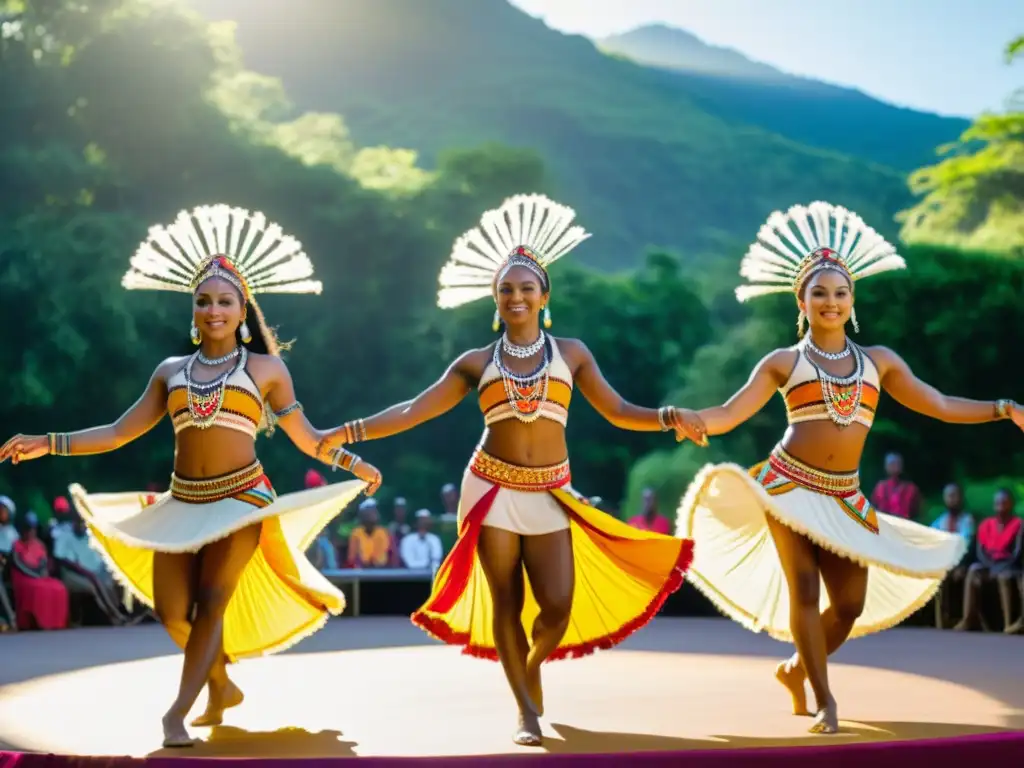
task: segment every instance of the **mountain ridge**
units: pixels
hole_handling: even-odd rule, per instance
[[[357,142],[416,148],[429,166],[444,149],[495,142],[534,149],[544,158],[562,200],[575,206],[583,223],[602,227],[600,242],[588,250],[590,265],[611,270],[634,267],[648,246],[670,247],[694,258],[744,246],[771,210],[820,198],[854,208],[882,232],[895,233],[893,215],[912,201],[902,172],[869,157],[859,157],[823,142],[818,147],[732,116],[709,101],[706,93],[681,87],[679,75],[605,55],[587,38],[558,32],[501,0],[351,0],[330,8],[314,0],[294,0],[286,10],[272,0],[192,0],[211,19],[234,19],[247,68],[279,78],[298,110],[340,112]]]

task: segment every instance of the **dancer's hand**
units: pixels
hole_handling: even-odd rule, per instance
[[[1014,402],[1010,402],[1010,415],[1011,419],[1018,428],[1024,430],[1024,409]]]
[[[37,436],[30,436],[18,434],[7,441],[0,450],[0,465],[9,459],[14,464],[48,455],[49,451],[49,439],[47,435]]]
[[[368,486],[365,492],[368,497],[373,495],[379,488],[382,482],[382,474],[376,467],[360,459],[352,470],[352,474],[367,483]]]
[[[324,433],[317,445],[316,452],[317,457],[323,460],[330,460],[324,457],[333,457],[336,451],[344,446],[347,441],[345,427],[338,428]]]
[[[675,429],[677,441],[681,442],[689,439],[699,446],[704,447],[708,446],[707,429],[697,412],[689,409],[675,408],[674,413],[673,425]]]

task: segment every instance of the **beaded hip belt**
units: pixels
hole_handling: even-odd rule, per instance
[[[769,463],[774,471],[801,486],[813,491],[827,495],[845,498],[856,494],[860,491],[859,473],[832,473],[809,466],[789,454],[780,446],[775,446],[769,458]]]
[[[183,478],[172,473],[170,489],[173,498],[183,502],[197,504],[210,503],[231,497],[256,487],[265,481],[265,473],[260,462],[257,461],[246,467],[224,475],[196,480]]]
[[[523,467],[508,463],[489,455],[479,448],[470,462],[469,468],[474,474],[483,479],[505,488],[522,491],[546,491],[561,487],[569,483],[571,478],[569,460],[560,463],[543,467]]]

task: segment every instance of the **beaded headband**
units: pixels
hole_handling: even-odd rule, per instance
[[[233,285],[240,293],[244,301],[250,300],[251,294],[245,279],[225,255],[215,255],[205,260],[200,266],[190,286],[192,292],[195,293],[201,285],[211,278],[223,279]]]
[[[547,271],[540,263],[540,259],[530,247],[519,245],[509,254],[504,263],[497,271],[495,283],[500,282],[512,268],[519,266],[525,267],[535,274],[541,282],[542,287],[546,292],[551,284]]]

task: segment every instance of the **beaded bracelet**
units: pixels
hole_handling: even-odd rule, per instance
[[[50,455],[59,456],[71,456],[71,436],[67,433],[48,433],[48,437],[49,451]]]
[[[273,411],[275,418],[281,419],[295,411],[303,411],[303,406],[298,400],[278,411]]]
[[[340,467],[346,471],[353,472],[356,466],[361,460],[357,455],[343,448],[339,448],[334,451],[334,459],[332,463],[332,471],[336,471]]]
[[[1011,418],[1011,410],[1015,404],[1011,400],[1001,399],[994,402],[994,415],[996,419],[1002,420]]]
[[[366,440],[366,430],[363,418],[347,422],[344,425],[346,439],[346,443],[354,443]]]
[[[661,431],[670,431],[674,429],[672,422],[674,421],[676,408],[670,405],[668,406],[663,406],[658,409],[658,421]]]

